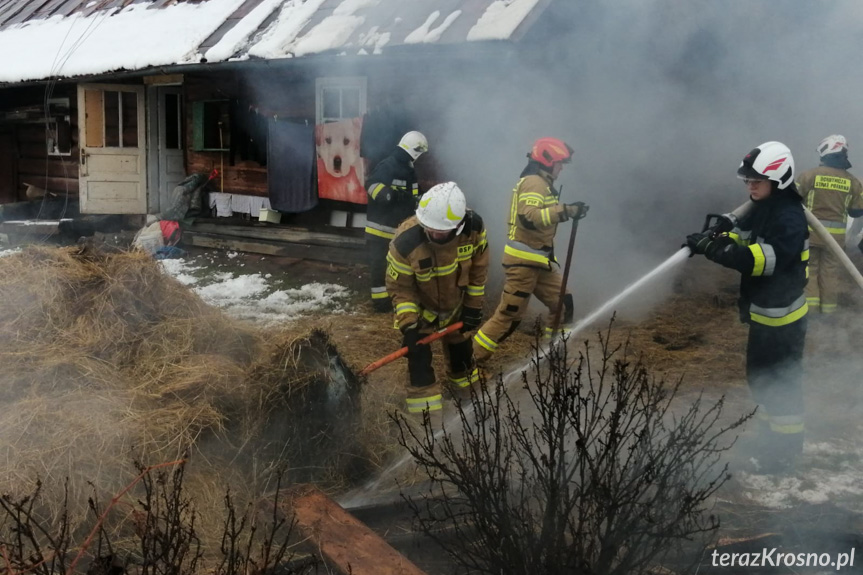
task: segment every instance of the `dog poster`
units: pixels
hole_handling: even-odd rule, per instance
[[[364,186],[364,161],[360,155],[360,140],[362,129],[362,118],[353,118],[330,123],[320,124],[315,127],[317,158],[318,194],[320,198],[363,204],[367,204],[367,195]]]

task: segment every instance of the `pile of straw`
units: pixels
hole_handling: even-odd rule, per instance
[[[327,378],[318,365],[303,359],[303,349],[328,347],[327,336],[281,330],[261,331],[228,318],[164,273],[150,255],[134,253],[105,254],[91,249],[34,247],[0,259],[0,427],[0,484],[5,492],[28,492],[37,476],[47,486],[60,487],[68,476],[73,501],[84,501],[93,489],[104,496],[115,493],[133,474],[132,460],[150,464],[190,455],[190,482],[208,486],[216,503],[230,484],[264,492],[269,472],[279,466],[310,470],[326,468],[330,478],[337,480],[339,461],[358,455],[351,452],[352,442],[333,433],[350,433],[352,396],[343,397],[340,404],[310,411],[314,398],[326,397]],[[334,418],[333,407],[346,410]],[[338,429],[325,419],[339,420]],[[328,441],[340,449],[327,450]],[[301,480],[315,478],[307,472]]]

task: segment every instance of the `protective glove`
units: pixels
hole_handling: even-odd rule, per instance
[[[463,307],[461,313],[460,320],[464,325],[459,329],[462,333],[478,329],[481,323],[482,315],[482,310],[477,308]]]
[[[408,353],[410,354],[415,352],[418,346],[418,341],[422,338],[422,334],[420,334],[417,323],[413,323],[401,328],[403,336],[403,341],[402,346],[408,348]]]
[[[582,202],[573,202],[575,203],[565,204],[565,211],[568,219],[583,219],[586,215],[589,209],[589,206]]]
[[[710,235],[706,233],[694,233],[687,236],[685,245],[689,247],[691,251],[691,255],[700,254],[705,255],[708,249],[713,242],[713,241]]]

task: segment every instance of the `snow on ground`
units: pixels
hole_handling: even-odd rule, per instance
[[[779,509],[791,508],[801,504],[832,503],[854,511],[862,512],[863,486],[859,478],[863,475],[863,454],[858,446],[849,442],[838,440],[808,443],[804,444],[804,454],[800,457],[796,470],[786,475],[766,475],[751,473],[736,474],[745,495],[754,502],[770,508]]]
[[[21,251],[21,249],[19,248],[0,248],[0,257],[2,257],[12,255]]]
[[[314,282],[296,287],[287,287],[285,277],[277,277],[270,273],[252,272],[245,273],[241,269],[245,264],[230,265],[217,262],[212,256],[201,255],[179,259],[161,260],[162,268],[170,275],[197,293],[204,301],[225,311],[229,316],[266,326],[280,324],[296,320],[306,315],[317,312],[338,313],[343,311],[342,305],[350,294],[350,289],[339,285]],[[227,253],[228,260],[236,258],[236,253]]]

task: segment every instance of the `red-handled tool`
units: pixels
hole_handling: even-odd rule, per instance
[[[409,352],[407,346],[402,348],[366,366],[360,373],[360,375],[365,375],[393,361],[406,355]],[[419,340],[417,344],[428,344],[440,338],[461,328],[463,323],[459,321],[433,333]]]

